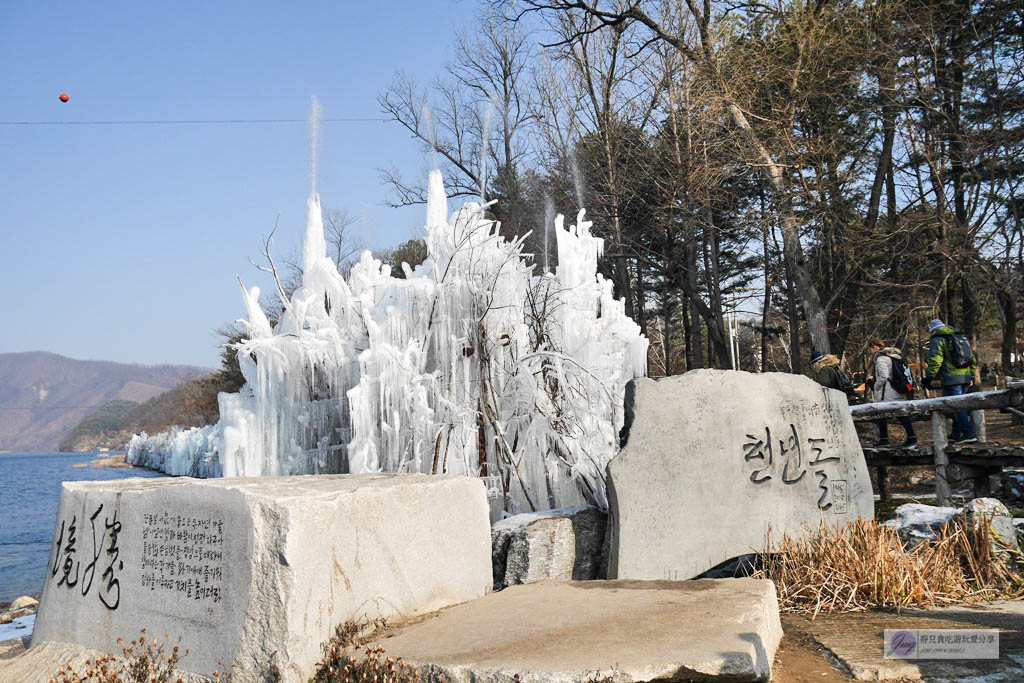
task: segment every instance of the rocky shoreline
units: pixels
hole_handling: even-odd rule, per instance
[[[0,645],[0,659],[6,659],[14,657],[25,651],[28,645],[32,630],[33,623],[24,623],[28,620],[34,623],[34,616],[39,606],[40,595],[32,596],[24,595],[9,603],[0,604]],[[33,617],[31,621],[26,619],[26,617]]]
[[[89,467],[96,468],[131,468],[136,466],[126,461],[126,453],[122,452],[120,453],[113,453],[94,459],[87,463],[77,463],[71,467],[78,469]]]

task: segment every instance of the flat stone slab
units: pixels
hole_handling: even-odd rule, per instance
[[[867,468],[845,396],[803,377],[786,373],[754,373],[714,370],[696,370],[660,380],[638,379],[627,389],[625,443],[608,467],[609,509],[609,578],[681,580],[691,578],[734,557],[762,550],[769,528],[774,546],[783,534],[798,536],[822,523],[835,524],[873,516],[873,496]]]
[[[830,652],[855,680],[884,681],[926,680],[930,683],[951,683],[965,681],[993,683],[1014,683],[1024,680],[1024,601],[997,601],[969,606],[961,605],[929,610],[906,610],[901,613],[878,611],[847,614],[819,615],[814,619],[800,615],[786,615],[785,620],[787,633],[797,630],[807,634]],[[885,629],[999,629],[999,659],[927,659],[915,660],[887,659],[884,655],[884,633]]]
[[[0,660],[12,658],[21,654],[25,651],[24,641],[20,638],[12,638],[0,642]]]
[[[434,617],[398,630],[396,634],[379,642],[389,657],[400,657],[427,681],[438,681],[442,675],[450,683],[581,683],[610,676],[614,681],[693,680],[767,681],[771,676],[771,665],[782,634],[775,589],[771,581],[747,579],[681,581],[616,581],[542,582],[516,586],[443,611]]]
[[[335,627],[344,621],[414,616],[485,595],[492,583],[489,519],[485,489],[479,479],[417,475],[335,475],[236,479],[141,479],[64,483],[47,575],[31,648],[46,642],[71,643],[119,655],[118,636],[130,642],[144,626],[150,635],[181,637],[191,653],[179,663],[183,670],[208,675],[221,663],[237,663],[242,680],[261,680],[276,670],[285,682],[306,681]]]
[[[0,681],[17,681],[21,683],[47,683],[52,680],[58,669],[70,665],[77,671],[83,671],[87,660],[93,660],[105,654],[99,651],[86,648],[80,645],[48,642],[37,646],[28,651],[23,649],[11,658],[0,660]]]

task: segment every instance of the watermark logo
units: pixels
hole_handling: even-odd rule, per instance
[[[994,629],[887,629],[884,632],[884,656],[888,659],[999,659],[999,631]]]
[[[888,658],[899,658],[903,659],[915,657],[917,648],[917,639],[915,631],[903,630],[890,632],[887,629],[885,633],[886,639],[886,649],[885,656]]]

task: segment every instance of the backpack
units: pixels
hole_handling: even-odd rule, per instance
[[[840,391],[842,391],[849,396],[853,396],[855,392],[854,386],[849,376],[842,370],[838,367],[835,367],[835,372],[837,387]]]
[[[916,390],[914,379],[909,367],[904,363],[902,359],[891,356],[885,356],[891,360],[891,371],[887,381],[897,393],[911,398]]]
[[[958,331],[954,331],[954,333],[946,336],[948,350],[950,363],[957,369],[966,369],[973,363],[974,355],[967,337]]]

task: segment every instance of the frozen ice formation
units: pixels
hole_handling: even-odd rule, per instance
[[[239,394],[219,394],[221,421],[209,427],[154,436],[137,435],[128,447],[131,461],[156,465],[172,474],[244,476],[346,472],[405,472],[481,476],[488,487],[494,516],[591,503],[605,508],[605,470],[617,447],[626,382],[645,373],[648,342],[596,268],[603,245],[580,210],[575,224],[565,229],[562,215],[555,219],[558,260],[555,272],[535,274],[532,257],[522,252],[522,238],[507,240],[499,234],[500,224],[485,218],[485,207],[469,202],[450,216],[440,171],[430,173],[426,231],[428,259],[414,269],[402,263],[406,278],[391,277],[390,268],[365,251],[346,280],[326,253],[319,199],[314,191],[309,200],[301,286],[283,299],[284,309],[275,327],[259,305],[259,288],[244,289],[248,337],[237,346],[246,384]]]

